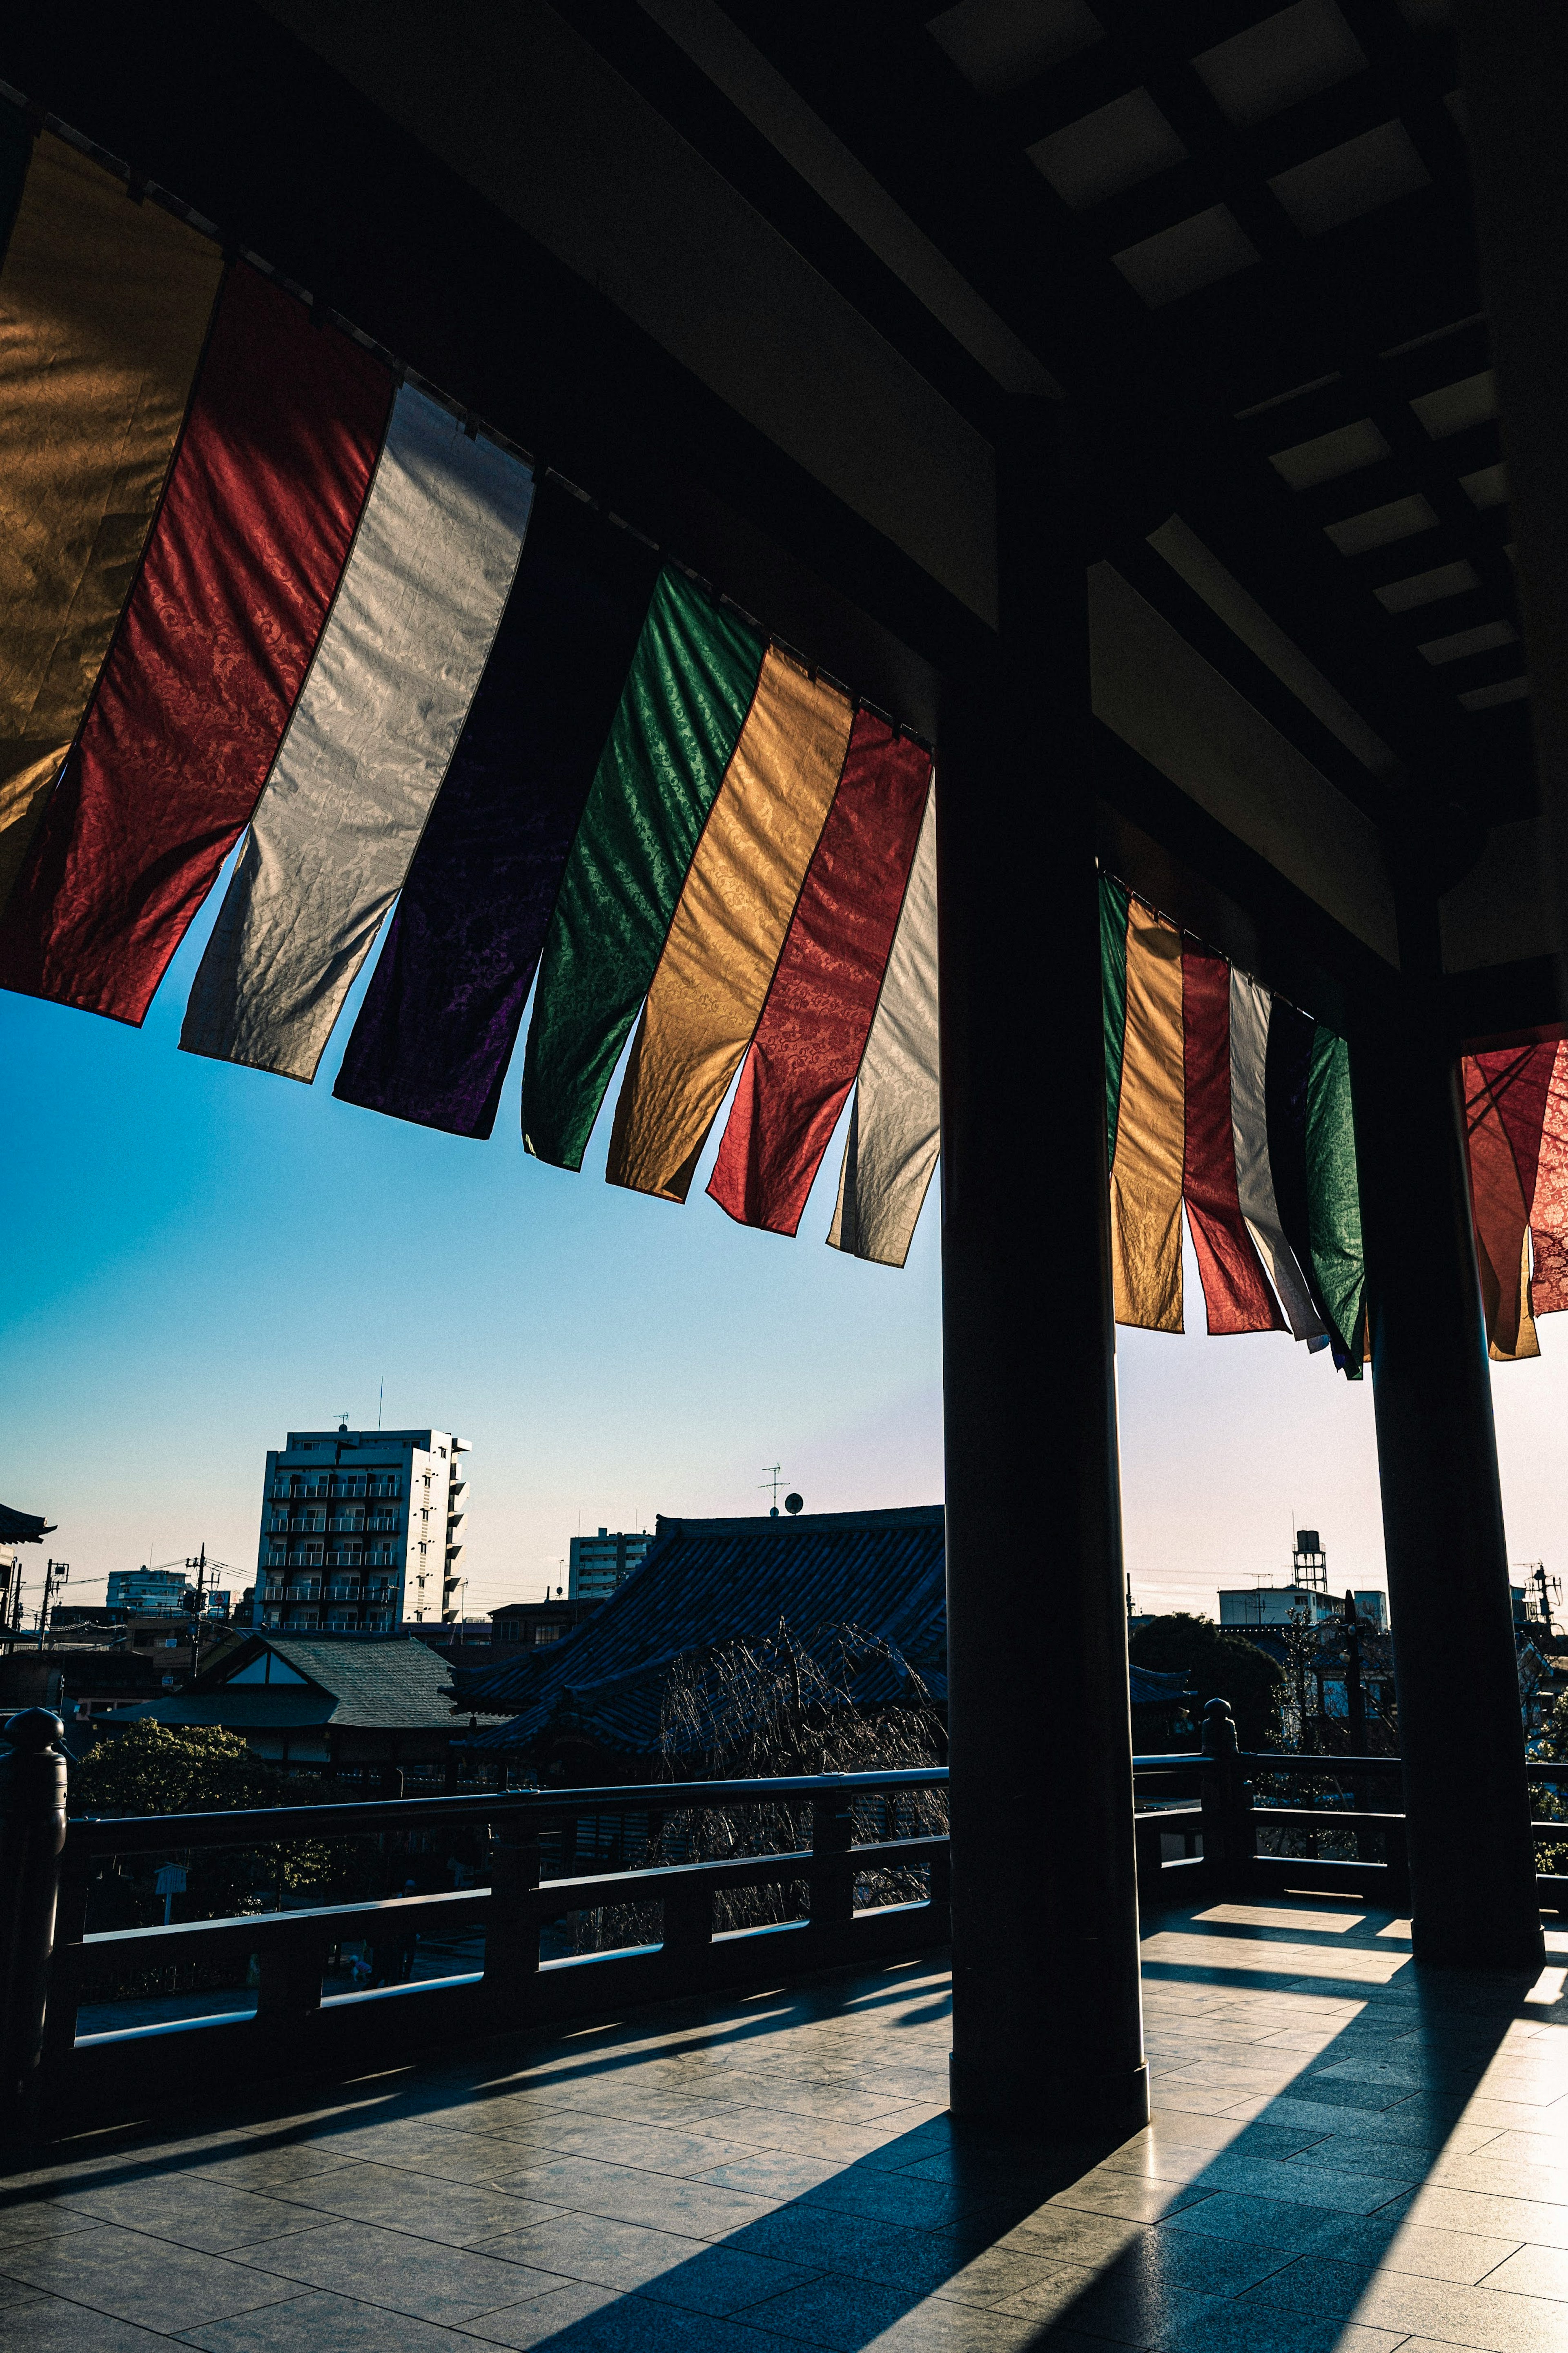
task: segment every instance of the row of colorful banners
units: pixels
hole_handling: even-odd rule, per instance
[[[680,1201],[737,1071],[742,1075],[710,1192],[741,1220],[792,1234],[850,1090],[857,1089],[830,1240],[862,1257],[902,1264],[938,1153],[934,828],[930,748],[810,669],[626,527],[396,373],[374,349],[126,183],[73,143],[0,106],[0,465],[6,526],[0,563],[0,985],[137,1024],[237,841],[245,840],[192,989],[181,1040],[185,1050],[310,1082],[358,973],[386,934],[335,1088],[345,1101],[467,1136],[489,1136],[531,989],[535,998],[523,1071],[523,1140],[539,1158],[576,1169],[634,1025],[637,1028],[610,1136],[610,1180]]]
[[[735,1091],[708,1192],[739,1221],[792,1235],[852,1090],[831,1243],[868,1260],[902,1264],[939,1153],[935,803],[930,748],[803,662],[626,526],[399,374],[376,349],[58,134],[0,107],[0,985],[137,1024],[231,851],[245,838],[185,1010],[184,1050],[310,1082],[372,945],[385,935],[334,1087],[344,1101],[467,1137],[488,1137],[531,990],[521,1094],[524,1145],[542,1160],[577,1169],[629,1038],[608,1149],[610,1181],[682,1202],[725,1098]],[[1367,1319],[1345,1041],[1207,952],[1105,877],[1101,888],[1110,1169],[1117,1320],[1156,1331],[1182,1328],[1182,1217],[1192,1235],[1212,1332],[1288,1330],[1359,1378]],[[1568,1046],[1546,1045],[1465,1064],[1478,1240],[1493,1354],[1534,1354],[1533,1313],[1568,1304]]]

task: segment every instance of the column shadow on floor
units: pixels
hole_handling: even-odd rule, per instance
[[[1388,1914],[1366,1913],[1359,1935],[1329,1912],[1322,1929],[1293,1928],[1279,1970],[1258,1966],[1261,1926],[1184,1916],[1174,1926],[1215,1947],[1213,1962],[1148,1957],[1148,1990],[1187,1989],[1280,2001],[1279,2032],[1290,2032],[1289,2003],[1329,1998],[1363,2006],[1247,2118],[1162,2107],[1161,2073],[1173,2100],[1197,2087],[1153,2062],[1155,2123],[1131,2143],[1093,2146],[963,2129],[945,2117],[921,2126],[604,2308],[530,2340],[561,2353],[620,2353],[643,2344],[737,2353],[758,2333],[853,2353],[876,2342],[1072,2349],[1119,2344],[1173,2353],[1323,2353],[1345,2340],[1367,2348],[1397,2344],[1409,2330],[1396,2322],[1386,2337],[1351,2320],[1385,2264],[1452,2297],[1510,2250],[1479,2240],[1453,2250],[1436,2242],[1463,2235],[1410,2226],[1407,2217],[1432,2169],[1460,2131],[1466,2109],[1515,2023],[1568,2019],[1568,2006],[1527,2009],[1528,1978],[1415,1968]],[[1379,1950],[1394,1962],[1387,1983],[1301,1969],[1301,1946],[1319,1952]],[[746,2296],[746,2257],[795,2265],[814,2276],[758,2301]],[[1280,2046],[1237,2042],[1238,2067],[1249,2049]]]
[[[947,2006],[928,1973],[810,1985],[718,2005],[700,2000],[565,2032],[514,2055],[453,2056],[330,2090],[302,2111],[297,2088],[231,2107],[205,2131],[195,2117],[151,2146],[99,2135],[13,2176],[14,2195],[67,2198],[74,2186],[139,2183],[199,2168],[419,2118],[468,2134],[504,2133],[495,2104],[538,2095],[636,2120],[638,2068],[700,2053],[721,2102],[727,2062],[779,2094],[749,2131],[732,2105],[730,2126],[691,2124],[751,2146],[696,2174],[644,2173],[672,2202],[663,2232],[679,2234],[679,2192],[703,2182],[763,2200],[805,2177],[799,2193],[619,2291],[593,2259],[622,2227],[587,2204],[564,2211],[584,2259],[521,2226],[495,2249],[520,2268],[516,2303],[465,2323],[457,2340],[551,2347],[552,2353],[763,2353],[788,2344],[908,2353],[1069,2353],[1111,2343],[1163,2353],[1381,2353],[1406,2337],[1523,2347],[1524,2336],[1477,2333],[1473,2309],[1447,2327],[1433,2298],[1467,2296],[1513,2246],[1409,2217],[1435,2167],[1509,2128],[1492,2085],[1480,2124],[1465,2113],[1512,2030],[1568,2024],[1568,2008],[1518,1978],[1415,1969],[1402,1925],[1380,1911],[1324,1903],[1212,1906],[1152,1923],[1143,1947],[1156,2122],[1129,2143],[1084,2145],[962,2130],[942,2114],[843,2164],[830,2162],[834,2106],[859,2066],[888,2078],[900,2070],[887,2035],[868,2036],[863,2053],[837,2030],[857,2016],[910,2029],[909,2098],[946,2043],[932,2033]],[[1568,2342],[1568,2302],[1485,2293],[1540,2343]],[[1355,2327],[1350,2316],[1392,2277],[1426,2300],[1416,2319]],[[538,2200],[517,2176],[540,2159],[499,2153],[489,2179]],[[422,2174],[420,2157],[389,2144],[353,2153]],[[837,2033],[816,2052],[791,2032],[824,2023]],[[310,2205],[304,2180],[275,2193]]]

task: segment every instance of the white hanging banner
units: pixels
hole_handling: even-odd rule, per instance
[[[344,575],[196,976],[180,1039],[183,1049],[310,1082],[353,982],[403,881],[482,676],[520,556],[534,491],[531,470],[489,440],[468,437],[454,417],[412,386],[400,389]]]
[[[898,1266],[903,1265],[940,1150],[940,1092],[935,783],[932,779],[900,916],[857,1082],[829,1244],[865,1260]]]

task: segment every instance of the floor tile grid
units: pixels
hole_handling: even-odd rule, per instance
[[[580,2270],[616,2268],[626,2291],[610,2306],[574,2306],[567,2335],[594,2334],[606,2311],[623,2311],[618,2343],[627,2325],[655,2344],[672,2321],[647,2312],[677,2271],[702,2268],[702,2255],[651,2253],[672,2270],[637,2280],[637,2262],[650,2260],[647,2244],[616,2234],[647,2228],[605,2213],[605,2205],[642,2204],[678,2226],[653,2235],[700,2245],[722,2259],[771,2265],[804,2256],[760,2298],[749,2293],[767,2273],[718,2282],[695,2309],[728,2315],[721,2326],[754,2344],[762,2333],[825,2343],[868,2343],[868,2328],[900,2341],[937,2329],[945,2343],[969,2326],[966,2313],[1023,2328],[987,2336],[985,2342],[1038,2342],[1041,2325],[1064,2346],[1058,2319],[1097,2338],[1151,2346],[1166,2339],[1174,2353],[1187,2342],[1220,2343],[1239,2327],[1248,2345],[1322,2343],[1325,2324],[1336,2343],[1398,2344],[1417,2328],[1433,2340],[1499,2347],[1500,2353],[1536,2344],[1568,2345],[1568,2298],[1561,2277],[1567,2202],[1552,2150],[1509,2151],[1501,2175],[1463,2171],[1516,2127],[1491,2118],[1492,2130],[1473,2127],[1454,2146],[1401,2137],[1399,2116],[1432,2088],[1450,2101],[1467,2080],[1517,2092],[1521,2084],[1511,2072],[1500,2085],[1498,2055],[1534,2044],[1541,2063],[1526,2070],[1537,2125],[1568,2133],[1568,2086],[1556,2050],[1568,2037],[1552,2021],[1509,2021],[1500,2031],[1484,2023],[1470,2056],[1449,2063],[1459,2022],[1486,2011],[1484,1994],[1432,2006],[1422,2048],[1413,2047],[1402,2000],[1379,2003],[1388,2015],[1365,2021],[1361,2044],[1391,2054],[1367,2064],[1348,2040],[1336,2045],[1334,2025],[1349,2038],[1357,2007],[1321,2001],[1309,1978],[1289,2026],[1295,1987],[1282,2003],[1278,1994],[1175,2004],[1151,2000],[1152,2019],[1173,2010],[1201,2019],[1249,2063],[1261,2034],[1284,2031],[1302,2045],[1280,2055],[1287,2063],[1278,2080],[1315,2095],[1294,2105],[1318,2111],[1257,2126],[1244,2115],[1204,2116],[1164,2102],[1167,2075],[1159,2075],[1160,2110],[1152,2129],[1019,2219],[1010,2232],[995,2231],[984,2200],[960,2189],[955,2204],[931,2203],[945,2168],[942,2154],[919,2154],[944,2127],[933,2104],[920,2110],[915,2131],[926,2137],[902,2148],[900,2120],[917,2112],[881,2103],[883,2158],[909,2158],[862,2174],[865,2158],[811,2158],[800,2137],[845,2130],[831,2118],[835,2084],[847,2073],[865,2085],[874,2044],[899,2046],[897,2017],[868,2033],[852,2012],[827,2021],[771,2027],[763,2040],[770,2063],[758,2065],[757,2035],[749,2033],[751,2065],[736,2065],[728,2055],[729,2021],[693,2023],[701,2049],[673,2059],[632,2056],[625,2072],[640,2077],[643,2097],[629,2105],[660,2105],[679,2083],[676,2103],[697,2142],[720,2126],[714,2147],[729,2146],[715,2167],[670,2170],[667,2127],[623,2118],[617,2158],[595,2158],[582,2141],[596,2130],[593,2110],[573,2110],[579,2121],[555,2129],[578,2136],[578,2146],[530,2164],[542,2142],[525,2151],[512,2194],[544,2166],[558,2200],[532,2200],[533,2215],[499,2255],[519,2274],[506,2284],[513,2300],[492,2312],[545,2311],[572,2272],[553,2274],[542,2285],[528,2257],[546,2252]],[[419,2243],[419,2232],[346,2221],[331,2208],[364,2200],[364,2176],[417,2186],[402,2193],[436,2208],[450,2202],[451,2180],[422,2170],[416,2148],[391,2146],[401,2116],[357,2124],[366,2147],[374,2149],[378,2130],[387,2136],[375,2158],[350,2160],[296,2181],[270,2202],[295,2212],[293,2224],[251,2242],[245,2268],[289,2263],[297,2274],[315,2237],[321,2270],[323,2232],[353,2239],[338,2246],[363,2294],[375,2248],[358,2231]],[[312,2303],[276,2271],[263,2283],[249,2322],[225,2316],[223,2329],[245,2328],[258,2345],[281,2316]],[[737,2112],[755,2117],[757,2132],[778,2137],[777,2117],[790,2119],[783,2137],[796,2138],[793,2177],[775,2167],[769,2181],[763,2145],[745,2141],[734,2125]],[[447,2293],[441,2324],[505,2342],[544,2341],[536,2336],[520,2336]],[[938,2074],[945,2057],[946,2028],[937,2023],[920,2038],[893,2073],[904,2087],[912,2073]],[[1363,2141],[1382,2126],[1393,2131],[1390,2147],[1419,2149],[1402,2172],[1378,2172],[1367,2164],[1364,2147],[1346,2153],[1344,2140]],[[458,2067],[404,2105],[416,2110],[434,2096],[478,2105],[473,2073]],[[555,2094],[582,2082],[564,2051],[527,2088],[549,2112]],[[1457,2218],[1470,2229],[1413,2219],[1423,2202],[1444,2196],[1471,2202]],[[1531,2229],[1510,2237],[1489,2236],[1474,2227],[1500,2207]],[[501,2239],[492,2235],[460,2251],[444,2241],[447,2254],[481,2256],[490,2280]],[[911,2306],[908,2267],[926,2242],[926,2280]],[[448,2110],[449,2122],[428,2127],[457,2143],[478,2137]],[[1370,2228],[1387,2242],[1348,2249],[1345,2231]],[[306,2119],[309,2130],[330,2138],[335,2119],[331,2113]],[[639,2153],[665,2163],[637,2163],[638,2131],[661,2134]],[[388,2311],[404,2311],[410,2291],[395,2284]],[[276,2118],[252,2123],[247,2132],[267,2137],[279,2126]],[[1313,2074],[1313,2059],[1336,2050],[1350,2052]],[[866,2054],[862,2067],[831,2063],[858,2047]],[[7,2240],[0,2239],[0,2271],[16,2268]],[[714,2191],[742,2194],[738,2207],[711,2202]],[[206,2340],[210,2327],[182,2330],[187,2341]],[[578,2254],[563,2242],[562,2222],[577,2233]],[[549,2333],[560,2336],[569,2316],[559,2308]],[[1189,1924],[1190,1941],[1207,1942],[1200,1922]],[[310,2178],[330,2205],[309,2202]],[[1479,2279],[1466,2276],[1483,2257],[1491,2259]],[[689,2300],[702,2290],[694,2277],[684,2291]],[[512,2126],[503,2119],[496,2138],[508,2137]],[[71,2211],[68,2202],[56,2192],[56,2210]],[[1321,2233],[1336,2234],[1331,2257]],[[691,2236],[698,2222],[706,2228],[706,2241]],[[233,2159],[207,2154],[213,2168]],[[594,2291],[593,2281],[577,2280],[580,2292]],[[0,2342],[9,2325],[0,2313]],[[879,2267],[898,2276],[879,2281]],[[539,2231],[555,2233],[549,2248]],[[1445,2337],[1445,2327],[1466,2332]]]

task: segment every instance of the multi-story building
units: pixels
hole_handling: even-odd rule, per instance
[[[595,1537],[575,1536],[570,1542],[568,1597],[573,1599],[606,1599],[643,1557],[655,1538],[647,1532],[610,1532],[601,1525]]]
[[[469,1451],[468,1441],[435,1430],[350,1431],[345,1423],[333,1431],[290,1431],[285,1448],[268,1451],[253,1618],[265,1626],[384,1634],[409,1619],[455,1620],[468,1485],[458,1458]]]
[[[1329,1590],[1327,1558],[1318,1530],[1298,1530],[1292,1556],[1292,1576],[1287,1584],[1277,1588],[1269,1577],[1259,1578],[1253,1588],[1223,1589],[1218,1594],[1221,1627],[1278,1627],[1294,1624],[1315,1626],[1343,1616],[1343,1596]],[[1357,1614],[1381,1633],[1388,1630],[1386,1594],[1380,1589],[1354,1589]]]
[[[107,1580],[106,1609],[129,1610],[148,1616],[179,1616],[185,1613],[186,1595],[195,1589],[184,1568],[143,1568],[110,1573]],[[205,1614],[210,1617],[227,1617],[231,1596],[227,1589],[206,1588],[205,1596]]]
[[[502,1605],[489,1614],[493,1630],[492,1642],[502,1661],[517,1655],[516,1645],[556,1642],[568,1637],[602,1605],[597,1598],[550,1599],[538,1602],[514,1602]]]
[[[1279,1586],[1264,1583],[1253,1588],[1219,1591],[1220,1623],[1223,1628],[1280,1627],[1294,1623],[1316,1626],[1343,1617],[1343,1596],[1292,1584]],[[1388,1630],[1386,1595],[1380,1589],[1355,1589],[1354,1598],[1359,1617],[1369,1620],[1376,1632]]]

